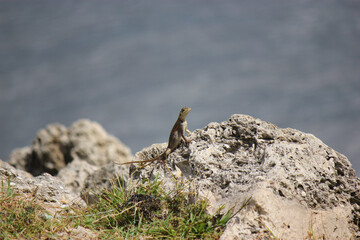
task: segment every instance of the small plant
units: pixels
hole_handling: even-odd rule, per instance
[[[34,194],[36,193],[23,194],[17,193],[11,186],[9,177],[6,185],[2,180],[1,184],[0,199],[0,239],[41,239],[39,237],[51,239],[56,236],[56,232],[65,231],[65,222],[52,218],[46,218],[50,215],[35,201]]]
[[[99,202],[89,207],[85,213],[79,218],[78,223],[83,226],[101,232],[101,238],[107,238],[117,236],[127,238],[136,238],[187,239],[218,239],[231,215],[231,212],[227,212],[224,216],[218,213],[213,216],[208,214],[206,210],[208,203],[204,200],[193,203],[189,203],[189,194],[179,191],[174,194],[167,194],[161,187],[161,182],[156,179],[152,182],[145,181],[136,189],[127,189],[120,187],[102,193]]]
[[[72,230],[80,226],[87,229],[102,239],[142,239],[218,239],[221,235],[227,222],[232,217],[232,209],[222,216],[219,209],[213,216],[205,212],[209,202],[202,200],[190,203],[190,194],[180,189],[175,192],[167,193],[161,188],[161,182],[157,179],[151,182],[145,181],[136,188],[130,187],[126,188],[114,183],[114,188],[101,192],[98,203],[82,208],[74,208],[61,210],[53,216],[48,213],[36,199],[36,189],[31,193],[20,193],[13,189],[9,178],[7,183],[1,182],[0,201],[0,239],[70,239]]]

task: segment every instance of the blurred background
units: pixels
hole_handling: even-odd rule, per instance
[[[28,1],[24,0],[8,1],[0,0],[0,158],[6,160],[13,149],[31,144],[38,130],[51,123],[58,122],[67,126],[80,118],[88,118],[98,122],[111,134],[117,137],[132,149],[134,153],[154,143],[167,141],[169,132],[182,106],[193,107],[187,119],[191,131],[206,126],[209,122],[226,120],[234,113],[247,114],[275,124],[283,128],[289,127],[313,134],[331,147],[348,157],[359,175],[360,165],[360,0],[289,1],[285,0],[210,1],[167,1],[163,0],[95,1]]]

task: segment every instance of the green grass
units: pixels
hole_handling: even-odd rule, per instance
[[[90,230],[97,235],[99,239],[184,239],[218,239],[221,235],[227,222],[231,217],[231,210],[221,216],[220,209],[213,215],[209,215],[206,211],[209,202],[202,200],[191,202],[192,194],[186,192],[181,189],[170,193],[165,192],[161,186],[161,182],[157,180],[150,182],[146,181],[136,188],[113,187],[113,189],[101,193],[98,202],[85,208],[79,208],[65,209],[52,216],[35,199],[36,192],[23,195],[18,194],[11,187],[9,179],[7,183],[2,182],[0,194],[0,239],[68,239],[69,235],[65,238],[63,233],[68,233],[80,226]]]
[[[52,218],[48,219],[49,215],[40,204],[36,203],[33,193],[22,195],[18,194],[10,187],[10,178],[7,183],[1,182],[0,200],[0,239],[20,239],[24,238],[29,239],[40,239],[40,237],[46,236],[49,238],[53,238],[58,230],[64,229],[64,222]]]
[[[101,238],[107,239],[113,236],[121,236],[127,238],[139,238],[186,239],[217,239],[221,234],[230,215],[223,216],[218,213],[213,216],[206,213],[207,201],[198,201],[194,203],[190,203],[191,195],[180,190],[170,193],[166,193],[161,187],[161,182],[156,180],[152,182],[144,182],[136,189],[114,188],[110,191],[103,193],[99,202],[89,207],[79,220],[78,224],[94,230],[100,232]]]

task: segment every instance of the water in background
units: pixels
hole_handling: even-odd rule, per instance
[[[188,117],[189,127],[192,131],[214,121],[224,121],[232,114],[238,113],[247,114],[275,124],[281,127],[289,127],[312,133],[329,145],[349,158],[359,174],[360,136],[360,2],[355,0],[337,1],[289,1],[283,0],[225,1],[32,1],[0,1],[0,158],[7,159],[12,149],[31,144],[38,130],[53,122],[59,122],[68,126],[78,118],[89,118],[99,122],[106,130],[120,139],[135,152],[156,142],[166,142],[171,128],[181,106],[191,106],[193,110]]]

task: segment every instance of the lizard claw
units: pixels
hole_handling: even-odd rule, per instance
[[[184,142],[186,142],[186,146],[190,146],[189,145],[192,141],[193,140],[189,139]]]

